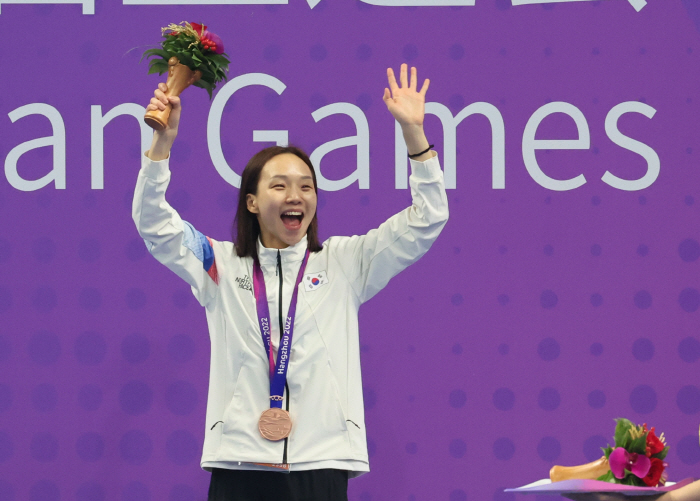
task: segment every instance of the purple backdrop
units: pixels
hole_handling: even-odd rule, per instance
[[[386,67],[408,62],[433,81],[427,98],[455,114],[473,102],[503,119],[505,138],[505,188],[493,187],[491,122],[478,113],[463,120],[456,133],[456,187],[449,190],[451,218],[433,249],[361,310],[361,335],[371,473],[350,483],[350,500],[515,500],[501,491],[545,477],[553,464],[579,464],[594,459],[612,437],[615,416],[650,423],[668,435],[671,480],[700,475],[698,428],[700,412],[700,295],[699,44],[700,4],[694,0],[651,0],[637,12],[641,2],[619,0],[511,5],[510,0],[477,0],[473,6],[379,6],[356,0],[291,1],[282,5],[132,5],[96,0],[93,15],[78,5],[14,5],[0,1],[3,32],[0,155],[6,162],[0,189],[0,500],[204,500],[209,475],[199,469],[207,388],[209,346],[204,314],[184,283],[148,255],[130,219],[131,199],[142,150],[138,121],[130,116],[102,117],[124,102],[145,105],[157,81],[138,60],[168,22],[204,20],[225,42],[233,77],[253,73],[269,74],[287,86],[282,94],[258,85],[239,90],[226,102],[220,127],[223,156],[235,172],[264,144],[253,142],[253,130],[288,130],[290,140],[312,151],[326,142],[358,133],[352,119],[342,113],[316,122],[310,114],[328,104],[347,102],[369,125],[369,189],[352,185],[319,194],[321,235],[364,233],[407,204],[408,190],[395,187],[394,123],[381,100]],[[237,192],[215,169],[206,138],[210,102],[203,90],[190,88],[185,95],[185,120],[173,153],[170,202],[201,231],[219,240],[228,238]],[[531,177],[523,157],[524,130],[538,108],[554,102],[571,103],[580,113],[578,130],[573,118],[558,112],[542,120],[536,139],[576,139],[587,123],[591,144],[581,149],[538,151],[535,161],[549,178],[564,180],[585,174],[585,185],[559,192]],[[613,142],[605,124],[611,108],[630,101],[634,110],[654,110],[653,119],[632,110],[616,124],[622,134],[649,146],[642,155]],[[329,152],[320,168],[327,179],[344,179],[358,167],[355,146]],[[661,162],[658,178],[629,192],[602,181],[605,172],[632,181],[652,172],[654,152]],[[440,121],[430,114],[426,127],[442,158],[447,158]],[[53,146],[19,144],[53,134]],[[53,171],[58,182],[30,184]],[[63,144],[65,148],[65,189],[60,189]]]

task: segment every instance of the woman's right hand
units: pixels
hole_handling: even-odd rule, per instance
[[[166,95],[167,87],[166,83],[160,83],[149,103],[146,109],[149,111],[164,110],[169,103],[172,107],[166,128],[161,131],[155,131],[151,147],[146,154],[149,158],[156,161],[168,158],[171,147],[177,135],[178,128],[181,114],[181,101],[179,97],[171,97]]]

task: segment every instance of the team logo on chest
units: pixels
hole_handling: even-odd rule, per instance
[[[326,284],[330,282],[327,277],[326,270],[318,272],[312,273],[305,275],[303,280],[304,286],[306,291],[313,291]]]
[[[236,277],[235,280],[238,284],[239,288],[249,291],[253,292],[252,283],[250,277],[246,275],[247,276],[241,277]]]

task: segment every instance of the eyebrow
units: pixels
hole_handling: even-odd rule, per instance
[[[280,178],[286,180],[290,179],[289,178],[289,176],[279,174],[281,175],[275,175],[270,177],[271,181],[273,179]],[[313,179],[312,176],[303,176],[298,179],[307,180],[311,180]]]

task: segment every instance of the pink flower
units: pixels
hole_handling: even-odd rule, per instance
[[[649,458],[642,454],[630,453],[623,448],[618,447],[611,453],[609,458],[610,468],[616,478],[621,479],[625,478],[625,469],[631,472],[636,476],[643,479],[649,472],[651,466],[651,462]]]

